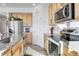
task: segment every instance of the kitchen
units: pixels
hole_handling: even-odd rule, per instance
[[[70,4],[66,3],[35,3],[37,4],[33,3],[34,4],[30,3],[0,3],[0,55],[3,56],[74,56],[72,55],[77,56],[79,55],[79,50],[77,45],[79,42],[78,38],[73,38],[73,40],[70,39],[70,34],[77,33],[75,32],[77,31],[78,33],[79,25],[78,27],[79,20],[78,22],[79,16],[78,14],[79,10],[79,4],[75,3],[68,3]],[[66,33],[67,35],[67,30],[68,30],[74,30],[70,33],[69,31],[68,34],[69,32],[68,37],[67,39],[65,35]],[[71,37],[76,36],[78,37],[78,34],[74,35]],[[70,40],[67,40],[68,39]],[[75,39],[77,40],[74,40]]]

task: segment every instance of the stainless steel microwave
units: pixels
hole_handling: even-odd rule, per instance
[[[75,11],[74,6],[75,8],[74,3],[69,3],[67,4],[62,8],[55,13],[55,22],[60,22],[64,21],[73,20],[75,17]]]

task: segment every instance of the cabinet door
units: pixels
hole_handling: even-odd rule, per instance
[[[57,10],[57,6],[58,8],[57,3],[51,3],[53,4],[49,4],[48,9],[48,18],[49,26],[52,26],[55,22],[54,23],[55,17],[55,13]]]
[[[23,14],[21,13],[17,13],[17,17],[21,19],[23,18]]]
[[[49,4],[48,9],[48,23],[50,27],[52,24],[52,4]]]
[[[27,26],[28,24],[27,18],[27,14],[23,14],[23,26]]]
[[[48,46],[48,37],[45,33],[44,36],[44,47],[47,53],[49,53]]]
[[[32,33],[31,32],[27,34],[27,39],[28,41],[27,42],[31,44],[32,44]]]
[[[19,56],[20,55],[19,51],[20,53],[19,49],[20,51],[20,42],[17,42],[12,48],[12,55],[15,56]]]
[[[22,56],[23,54],[23,40],[20,41],[16,44],[15,45],[12,49],[13,56]]]
[[[25,43],[28,44],[32,44],[32,32],[28,32],[30,33],[26,33]]]
[[[27,15],[27,20],[28,26],[32,26],[32,15],[33,14],[29,13]]]
[[[55,13],[56,13],[58,9],[57,10],[57,6],[58,8],[57,3],[53,3],[55,4],[52,4],[52,25],[56,24],[55,23]]]
[[[11,49],[8,49],[2,53],[2,56],[11,56]]]

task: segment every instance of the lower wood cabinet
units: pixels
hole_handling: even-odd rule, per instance
[[[11,48],[8,49],[2,53],[2,56],[11,56]]]
[[[47,54],[49,53],[48,46],[48,37],[45,33],[44,35],[44,49],[46,50]]]
[[[23,54],[23,43],[24,42],[20,41],[18,42],[10,48],[3,52],[2,55],[3,56],[22,56]]]
[[[63,55],[68,56],[70,54],[68,52],[68,48],[63,47]]]
[[[32,32],[29,32],[25,34],[24,41],[24,46],[26,46],[26,44],[32,44]]]
[[[19,42],[15,44],[12,48],[12,52],[13,56],[20,56],[22,51],[22,47],[21,42]]]
[[[13,52],[13,56],[20,56],[20,52],[18,48],[15,52],[14,54]]]

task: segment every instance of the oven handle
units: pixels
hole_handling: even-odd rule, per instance
[[[65,6],[63,9],[63,16],[66,17],[65,12]]]

